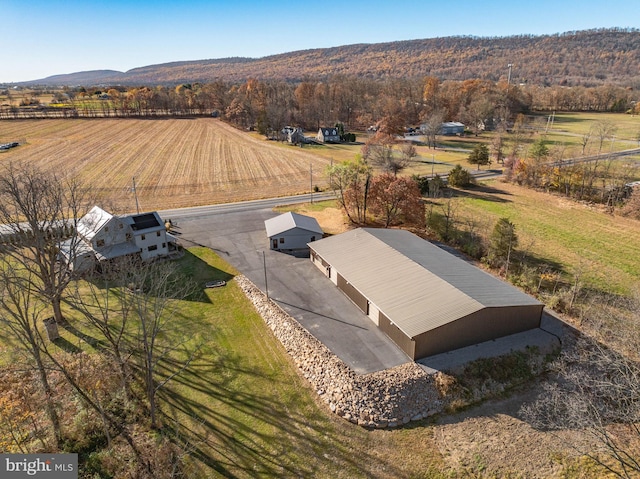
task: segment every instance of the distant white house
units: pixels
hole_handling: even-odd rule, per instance
[[[265,226],[270,245],[270,249],[274,250],[292,252],[308,252],[309,250],[307,243],[322,239],[323,235],[323,231],[315,218],[290,212],[265,220]]]
[[[334,127],[329,128],[325,127],[321,127],[318,132],[316,138],[319,142],[328,143],[340,143],[340,135],[338,129]]]
[[[61,245],[61,254],[70,265],[74,271],[85,271],[92,268],[97,263],[103,262],[127,255],[137,256],[145,262],[161,256],[167,256],[175,245],[175,238],[167,233],[163,222],[157,212],[120,216],[115,216],[95,205],[89,212],[78,221],[77,228],[77,236],[69,240]]]

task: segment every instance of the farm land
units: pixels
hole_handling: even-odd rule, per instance
[[[190,472],[199,477],[221,476],[246,477],[291,477],[295,476],[351,478],[432,477],[476,477],[591,478],[602,477],[589,460],[576,455],[563,442],[577,431],[550,433],[536,430],[518,418],[518,407],[537,393],[537,389],[518,389],[510,395],[440,418],[420,421],[408,428],[386,431],[368,431],[332,416],[298,375],[282,346],[275,340],[233,282],[228,287],[205,292],[211,301],[185,303],[175,331],[192,331],[194,322],[213,335],[202,355],[165,394],[165,413],[186,426],[194,453]],[[130,212],[136,204],[130,189],[135,176],[138,196],[144,211],[308,192],[311,165],[315,184],[325,189],[324,167],[332,162],[353,159],[361,145],[293,146],[265,140],[210,118],[155,120],[49,120],[0,122],[0,141],[26,140],[21,146],[0,154],[0,164],[24,161],[80,177],[107,206]],[[640,276],[636,260],[640,251],[640,222],[606,214],[598,208],[493,180],[453,197],[461,222],[473,217],[487,234],[497,218],[507,216],[515,223],[522,242],[533,255],[561,265],[567,274],[588,260],[589,264],[588,284],[593,288],[630,295]],[[443,151],[418,146],[419,157],[407,174],[447,173],[456,162],[466,166],[466,153],[476,141],[490,141],[489,134],[475,138],[442,140]],[[195,247],[180,262],[196,281],[222,275],[229,279],[238,273],[211,251]],[[586,131],[593,120],[587,115],[557,115],[549,140],[566,142],[569,148],[580,148],[578,135]],[[336,207],[329,204],[303,206],[334,234],[345,226]],[[621,126],[613,148],[633,148],[637,117],[614,115]],[[66,330],[63,337],[75,345],[82,341]]]

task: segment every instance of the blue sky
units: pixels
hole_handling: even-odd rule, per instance
[[[137,67],[174,61],[222,58],[236,56],[257,58],[279,53],[360,43],[373,43],[457,35],[500,36],[519,34],[543,34],[604,27],[640,27],[640,2],[636,0],[494,0],[423,0],[403,1],[355,0],[342,2],[318,0],[305,2],[261,0],[242,1],[198,0],[169,1],[163,0],[114,1],[76,0],[0,0],[0,82],[26,81],[43,78],[51,75],[101,69],[125,71]]]

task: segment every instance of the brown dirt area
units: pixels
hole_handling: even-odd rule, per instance
[[[516,393],[507,399],[487,401],[466,411],[441,418],[435,428],[434,440],[446,464],[463,476],[482,477],[542,479],[567,477],[565,473],[568,468],[580,461],[580,456],[569,444],[589,444],[587,435],[583,432],[573,431],[543,432],[533,428],[519,417],[518,412],[521,406],[535,397],[539,390],[531,389]],[[574,477],[603,477],[601,470],[593,475],[582,475]]]

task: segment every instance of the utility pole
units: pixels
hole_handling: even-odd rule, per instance
[[[510,85],[510,81],[511,77],[512,67],[513,66],[510,62],[508,65],[508,79],[507,92],[508,90]]]
[[[135,177],[133,177],[133,187],[132,189],[134,194],[136,205],[136,209],[138,215],[140,213],[138,200],[137,193],[136,185],[135,181]]]
[[[265,290],[267,301],[267,303],[270,299],[269,298],[268,286],[267,279],[266,258],[264,250],[262,251],[263,259],[264,276],[265,284]]]
[[[310,161],[310,203],[313,204],[313,173],[312,164]]]

